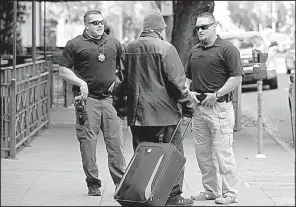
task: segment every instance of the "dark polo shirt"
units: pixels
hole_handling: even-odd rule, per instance
[[[89,90],[89,97],[100,99],[102,93],[108,93],[107,91],[116,78],[116,67],[120,67],[120,59],[123,55],[122,47],[119,41],[111,37],[104,33],[100,40],[94,40],[89,37],[84,30],[84,33],[68,41],[64,49],[61,59],[60,66],[68,68],[73,69],[75,74],[80,78],[87,82]],[[98,56],[99,52],[105,54],[105,61],[101,62],[98,60]],[[73,92],[79,92],[80,90],[78,86],[73,86]]]
[[[214,92],[220,89],[225,83],[229,77],[235,76],[239,76],[243,75],[243,69],[239,51],[233,44],[228,41],[222,39],[218,36],[214,44],[209,47],[204,48],[202,44],[198,44],[193,47],[190,51],[188,57],[187,64],[185,68],[186,77],[192,80],[192,90],[198,92]]]

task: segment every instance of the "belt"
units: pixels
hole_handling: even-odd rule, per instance
[[[233,93],[229,93],[227,94],[226,94],[222,96],[217,99],[217,102],[221,103],[225,101],[225,102],[229,102],[233,100]]]
[[[98,94],[94,95],[90,94],[90,97],[92,97],[99,100],[104,99],[112,95],[110,94],[112,93],[103,93],[105,92]]]
[[[99,100],[104,99],[112,95],[111,94],[111,93],[102,92],[104,93],[96,94],[95,95],[90,93],[89,92],[88,96],[95,99]],[[78,96],[81,94],[79,92],[75,91],[74,92],[74,96]]]
[[[217,99],[217,102],[221,103],[225,101],[225,102],[229,102],[233,100],[233,93],[231,92],[222,96]],[[199,101],[202,102],[206,97],[205,93],[204,95],[205,92],[201,93],[199,93],[201,94],[196,96]],[[213,92],[208,92],[211,93]]]

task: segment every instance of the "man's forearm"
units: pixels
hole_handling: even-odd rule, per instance
[[[65,67],[60,67],[59,70],[59,75],[66,81],[74,85],[80,86],[84,84],[85,83],[86,83],[85,81],[77,77],[73,71]]]
[[[220,97],[232,91],[240,84],[242,80],[242,76],[236,76],[234,77],[230,77],[223,86],[224,87],[220,88],[217,92],[217,95]]]

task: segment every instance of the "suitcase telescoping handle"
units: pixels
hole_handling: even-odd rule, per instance
[[[179,143],[176,147],[177,148],[179,148],[179,145],[182,143],[188,128],[190,125],[192,121],[193,117],[191,117],[186,127],[181,139]],[[182,116],[179,120],[177,125],[173,133],[169,142],[170,143],[171,143],[175,135],[175,134],[177,131],[182,121],[183,117]]]

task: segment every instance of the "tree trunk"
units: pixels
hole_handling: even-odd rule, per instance
[[[197,16],[202,13],[207,12],[213,13],[214,9],[214,1],[174,1],[173,5],[174,15],[174,24],[172,34],[172,43],[176,48],[179,54],[184,66],[185,66],[187,60],[187,56],[190,50],[194,45],[198,43],[198,38],[197,34],[194,29],[196,21]]]

